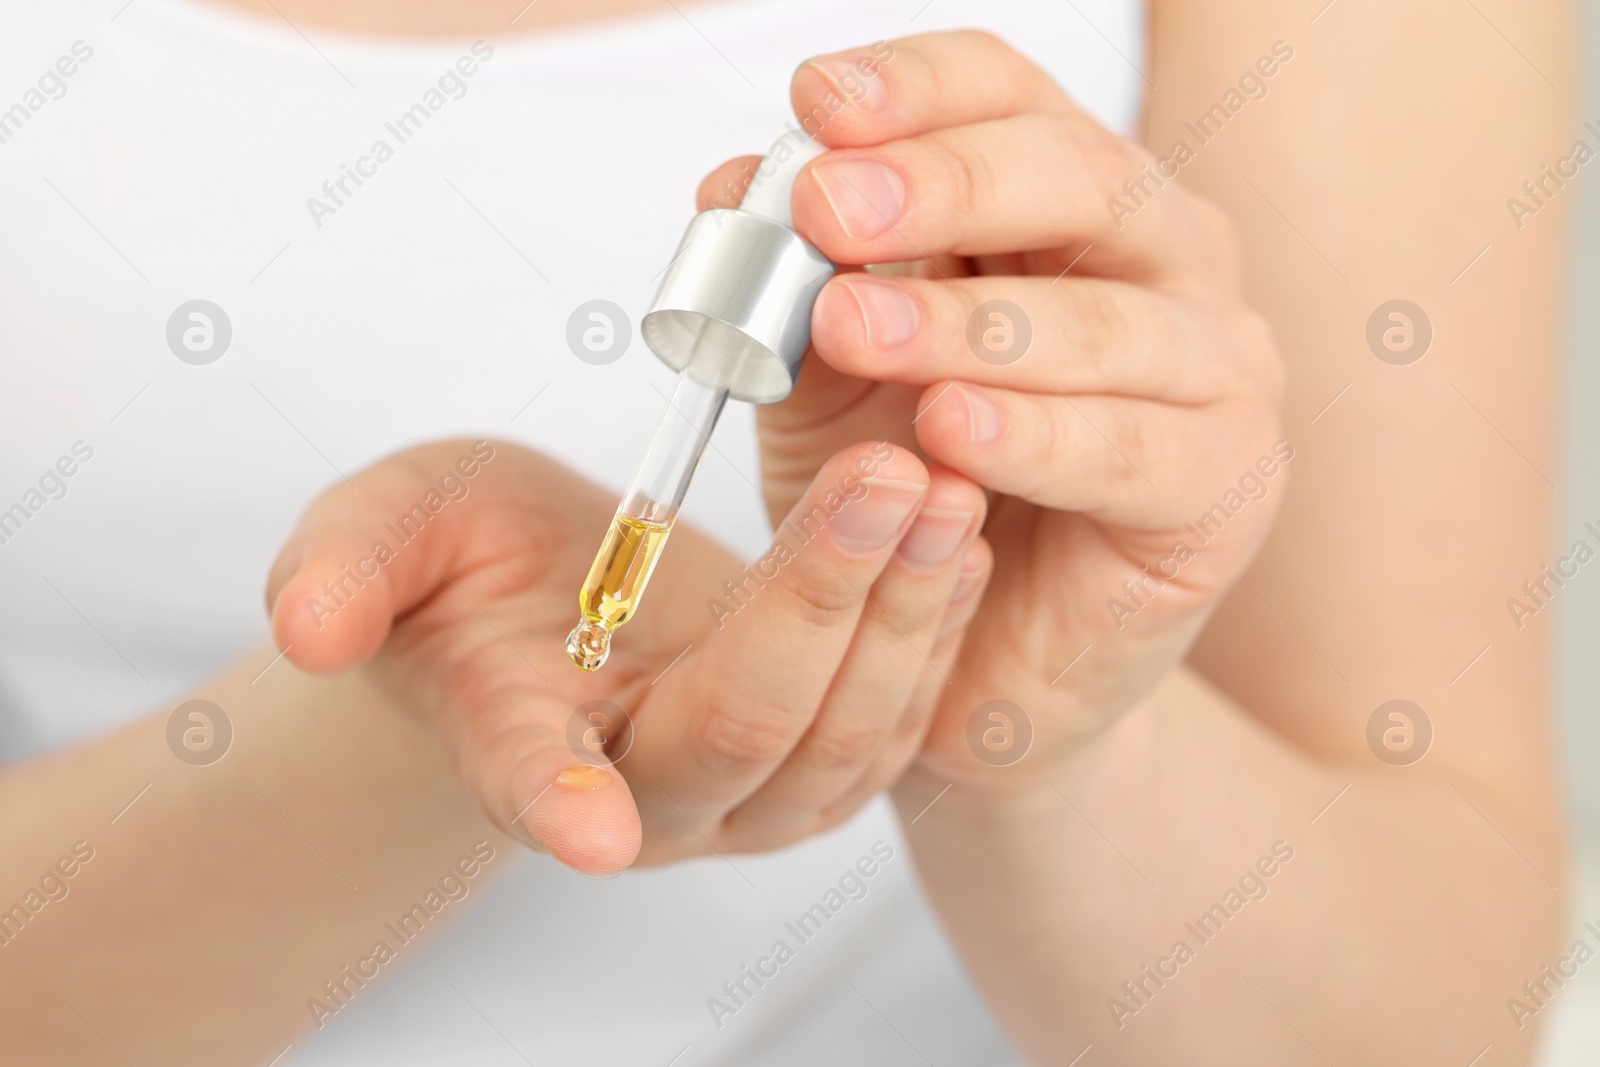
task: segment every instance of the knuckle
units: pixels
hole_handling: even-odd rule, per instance
[[[772,702],[745,699],[734,695],[720,693],[707,698],[698,729],[702,757],[711,768],[720,771],[776,763],[786,754],[792,742],[794,714],[787,708]]]
[[[1042,491],[1046,483],[1058,477],[1072,451],[1071,431],[1066,422],[1067,414],[1056,407],[1051,412],[1032,419],[1034,431],[1029,434],[1031,455],[1026,467],[1035,472],[1032,478],[1034,494]]]
[[[501,728],[477,741],[476,750],[456,753],[454,770],[474,791],[484,812],[502,829],[513,832],[517,818],[541,789],[534,783],[524,781],[536,760],[553,742],[548,732],[527,724]]]
[[[1148,427],[1133,406],[1128,404],[1109,404],[1103,417],[1105,424],[1102,428],[1109,442],[1101,450],[1104,460],[1102,474],[1110,496],[1121,497],[1144,481],[1136,464],[1148,461]]]
[[[1110,286],[1091,281],[1069,288],[1070,297],[1069,314],[1075,326],[1079,341],[1072,349],[1099,368],[1127,357],[1130,341],[1129,325]]]
[[[859,612],[861,595],[841,576],[803,567],[791,568],[779,587],[795,614],[805,623],[818,629],[831,629],[853,623]]]
[[[1087,116],[1074,112],[1054,112],[1042,117],[1056,129],[1055,141],[1062,146],[1068,168],[1063,173],[1085,173],[1093,184],[1097,201],[1122,194],[1122,183],[1138,171],[1137,160],[1126,144]]]
[[[1001,439],[1004,448],[1005,464],[1012,493],[1027,499],[1050,495],[1066,478],[1067,458],[1075,454],[1062,446],[1070,432],[1063,421],[1074,416],[1067,400],[1045,401],[1036,398],[1008,406],[1005,430]]]
[[[1280,356],[1272,326],[1264,316],[1244,304],[1233,304],[1208,318],[1207,325],[1219,342],[1212,349],[1221,348],[1221,360],[1214,359],[1201,369],[1218,395],[1260,401],[1264,408],[1276,409],[1281,402],[1286,388],[1287,368]]]
[[[804,755],[808,762],[824,770],[831,771],[847,770],[862,766],[876,751],[882,738],[882,731],[875,727],[859,726],[836,726],[816,731],[806,742]]]
[[[941,571],[926,572],[896,569],[883,577],[869,592],[871,606],[862,613],[857,640],[870,632],[891,643],[891,647],[919,656],[925,654],[942,617],[946,596],[937,576]],[[914,660],[906,667],[915,674],[923,664]]]
[[[459,749],[455,757],[463,763],[472,762],[494,773],[506,773],[530,754],[560,745],[564,742],[549,726],[527,714],[528,699],[534,695],[526,687],[503,687],[487,701],[478,704],[475,710],[456,728],[461,731]]]
[[[898,719],[890,731],[887,753],[897,771],[915,755],[931,721],[934,709],[930,700],[919,700]]]
[[[984,154],[973,150],[953,134],[941,131],[927,136],[926,145],[939,174],[945,202],[937,206],[940,213],[953,212],[964,218],[979,217],[985,204],[992,203],[996,192],[996,176]]]

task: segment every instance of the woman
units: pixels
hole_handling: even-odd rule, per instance
[[[1507,623],[1505,598],[1545,563],[1560,203],[1554,186],[1513,226],[1504,199],[1567,147],[1567,9],[1554,3],[1468,14],[1331,5],[1290,15],[1243,3],[1153,4],[1141,57],[1128,4],[1045,12],[769,4],[668,11],[670,5],[262,3],[253,14],[145,0],[97,16],[15,11],[41,86],[9,133],[10,348],[50,354],[16,416],[15,486],[51,479],[8,532],[6,660],[18,760],[0,778],[10,819],[2,847],[23,911],[5,941],[7,1019],[28,1062],[470,1062],[579,1056],[606,1062],[989,1062],[1259,1062],[1528,1061],[1549,990],[1523,990],[1556,955],[1563,853],[1546,744],[1540,614]],[[662,399],[639,345],[609,370],[568,358],[560,327],[592,298],[642,307],[682,225],[683,176],[775,133],[781,92],[831,152],[796,183],[796,227],[839,264],[918,264],[830,282],[813,315],[814,354],[792,399],[758,414],[759,469],[731,423],[688,512],[754,558],[773,524],[822,504],[835,518],[758,589],[713,607],[745,560],[684,524],[610,666],[588,679],[563,661],[575,589]],[[286,532],[267,586],[275,642],[212,682],[193,682],[250,635],[229,613]],[[597,768],[571,740],[600,700],[632,716]],[[700,207],[737,203],[754,160],[738,158],[703,179]],[[586,875],[650,872],[596,885],[520,857],[525,844]],[[912,862],[952,955],[909,887]],[[979,21],[1004,35],[925,31]],[[289,534],[294,507],[332,482]]]

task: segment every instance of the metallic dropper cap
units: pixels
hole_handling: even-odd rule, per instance
[[[811,310],[819,291],[836,270],[834,265],[790,227],[789,195],[796,173],[824,149],[793,131],[780,138],[759,168],[741,209],[712,209],[694,216],[641,327],[641,335],[654,353],[674,370],[684,370],[704,385],[726,388],[733,398],[759,404],[779,402],[791,392],[809,342]]]

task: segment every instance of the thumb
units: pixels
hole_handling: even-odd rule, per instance
[[[474,486],[498,453],[490,442],[451,441],[410,450],[379,463],[358,475],[361,485],[348,481],[329,490],[308,509],[271,569],[266,593],[275,641],[294,665],[312,674],[334,675],[364,663],[382,647],[394,621],[445,585],[462,550],[469,527],[465,520]]]

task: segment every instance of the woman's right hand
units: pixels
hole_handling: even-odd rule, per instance
[[[610,662],[598,674],[582,674],[566,657],[563,640],[577,617],[577,591],[613,514],[612,497],[546,457],[506,444],[445,442],[400,452],[330,490],[310,507],[271,571],[267,593],[276,641],[291,662],[312,673],[334,674],[362,666],[399,708],[439,736],[460,775],[496,825],[585,874],[611,874],[638,860],[654,864],[703,853],[773,849],[838,824],[899,775],[917,751],[990,565],[981,540],[984,496],[967,480],[929,470],[907,450],[880,443],[846,448],[826,463],[791,515],[796,529],[810,515],[807,539],[780,528],[781,549],[748,581],[736,558],[687,525],[674,531],[638,617],[618,633]],[[631,738],[613,711],[604,755],[584,747],[592,701],[611,702],[632,717]]]

